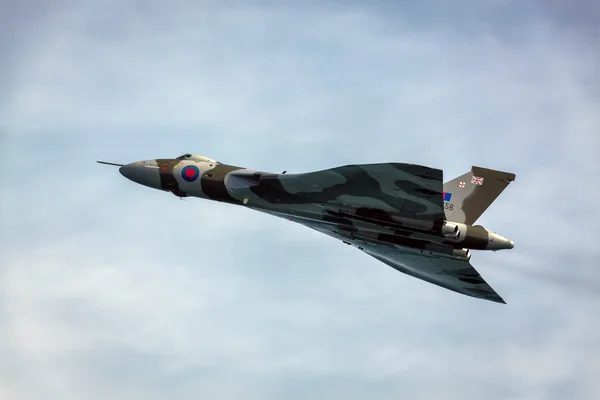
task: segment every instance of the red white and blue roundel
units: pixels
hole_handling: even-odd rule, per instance
[[[194,165],[189,165],[183,168],[181,173],[184,180],[188,182],[192,182],[196,180],[198,178],[199,174],[199,169]]]

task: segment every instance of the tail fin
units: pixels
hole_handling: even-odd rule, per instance
[[[443,184],[446,220],[472,225],[496,199],[509,184],[515,180],[516,174],[504,172],[473,166],[470,171],[448,182]]]

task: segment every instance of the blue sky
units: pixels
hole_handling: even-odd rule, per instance
[[[347,399],[592,399],[600,390],[600,277],[597,239],[600,161],[598,7],[588,0],[568,9],[560,2],[494,1],[424,2],[408,5],[392,2],[306,2],[301,5],[283,2],[109,1],[6,3],[0,7],[0,72],[1,203],[0,262],[0,398],[127,399],[213,398],[218,399],[342,398]],[[517,243],[512,252],[476,253],[471,262],[508,303],[504,306],[459,295],[404,275],[351,248],[297,224],[218,203],[176,197],[135,185],[95,159],[123,162],[159,157],[173,157],[188,152],[203,154],[223,162],[268,171],[303,172],[346,164],[389,161],[417,163],[444,169],[448,180],[476,165],[514,172],[518,177],[479,221]]]

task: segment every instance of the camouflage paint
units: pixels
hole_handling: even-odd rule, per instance
[[[472,225],[516,176],[512,174],[478,167],[444,184],[442,170],[413,164],[391,163],[348,165],[314,172],[295,174],[275,174],[224,164],[203,156],[189,154],[173,159],[161,159],[141,161],[121,166],[120,171],[126,178],[143,185],[170,192],[179,197],[196,197],[243,206],[302,224],[353,246],[403,273],[463,294],[500,303],[505,302],[483,279],[469,262],[471,256],[468,249],[489,250],[509,249],[515,246],[513,242],[478,225]],[[183,168],[192,164],[200,170],[198,178],[189,182],[182,176]],[[443,199],[443,192],[452,193],[448,202]],[[455,232],[451,236],[444,229],[450,230],[454,226]],[[471,183],[472,176],[478,177]]]

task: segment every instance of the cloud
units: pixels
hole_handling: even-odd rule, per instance
[[[586,23],[580,28],[533,3],[461,2],[452,7],[438,2],[422,5],[316,3],[304,6],[229,3],[65,3],[48,9],[44,17],[19,10],[12,26],[20,44],[10,52],[6,102],[0,104],[3,137],[1,262],[0,280],[0,397],[34,399],[52,393],[62,398],[175,398],[201,395],[208,398],[405,397],[459,399],[479,397],[498,399],[594,398],[600,355],[598,314],[600,278],[594,269],[598,256],[594,233],[600,220],[592,213],[600,192],[593,184],[600,170],[595,66],[598,60]],[[512,252],[476,253],[472,263],[509,303],[505,307],[464,297],[401,274],[339,242],[292,223],[223,204],[191,199],[185,201],[130,183],[110,167],[95,165],[95,159],[122,162],[186,153],[201,153],[229,163],[271,171],[308,171],[350,163],[392,161],[419,163],[443,168],[448,180],[476,165],[516,172],[518,178],[484,215],[480,222],[518,243]]]

